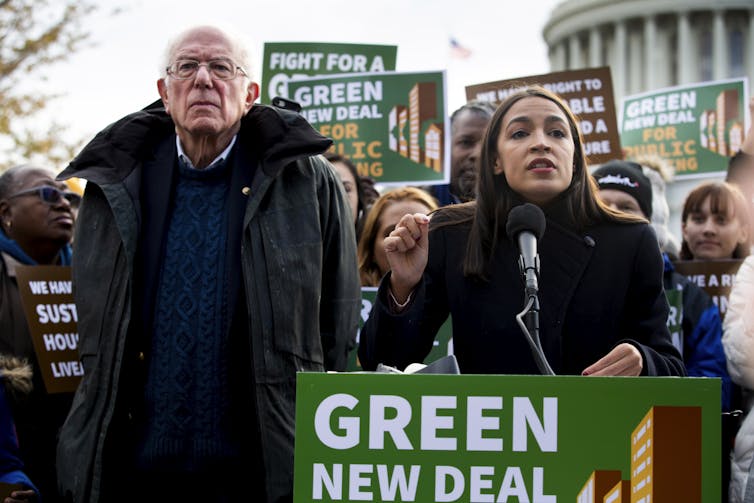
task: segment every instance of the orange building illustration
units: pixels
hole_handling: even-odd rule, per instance
[[[630,482],[626,480],[622,480],[610,489],[604,497],[601,503],[629,503],[631,495],[630,486]]]
[[[617,484],[621,482],[621,471],[617,470],[595,470],[591,475],[578,494],[576,499],[577,503],[603,503],[605,495]]]
[[[389,146],[390,150],[397,152],[406,158],[408,154],[408,145],[405,134],[408,118],[407,107],[400,105],[396,105],[391,110],[388,117],[389,124],[388,125],[390,133],[389,138]]]
[[[437,111],[436,108],[436,85],[432,82],[416,83],[409,93],[409,156],[412,161],[420,164],[424,162],[423,153],[420,146],[420,137],[422,125],[425,121],[431,120],[435,120]]]
[[[656,406],[651,408],[631,434],[631,458],[630,469],[631,503],[677,502],[692,503],[701,502],[701,407],[684,407]]]
[[[425,135],[425,165],[437,172],[442,172],[442,155],[443,151],[442,132],[442,125],[434,123],[429,126]]]

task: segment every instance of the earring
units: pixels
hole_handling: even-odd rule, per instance
[[[9,230],[12,226],[12,222],[11,220],[7,220],[6,222],[6,226]]]

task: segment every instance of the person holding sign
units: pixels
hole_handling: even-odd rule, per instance
[[[744,258],[750,254],[749,215],[746,201],[738,188],[726,182],[709,181],[701,184],[689,193],[685,200],[681,217],[683,238],[680,255],[680,260],[712,260]]]
[[[74,503],[121,501],[290,501],[292,496],[296,372],[345,369],[358,327],[360,299],[354,230],[343,188],[331,166],[320,155],[332,144],[295,112],[254,103],[260,91],[249,72],[248,52],[239,40],[214,26],[196,26],[181,33],[168,46],[157,87],[161,100],[111,125],[91,141],[60,176],[88,180],[79,214],[73,281],[79,317],[80,351],[85,373],[60,436],[58,451],[60,488]]]
[[[435,333],[448,315],[452,315],[454,350],[462,373],[540,374],[540,367],[515,318],[522,309],[524,284],[518,264],[519,254],[515,243],[506,237],[505,228],[512,209],[527,202],[537,206],[546,215],[546,227],[539,245],[539,323],[542,351],[555,373],[603,376],[618,375],[685,375],[684,365],[666,327],[668,309],[661,282],[662,260],[654,233],[643,219],[610,210],[600,201],[589,173],[575,116],[556,95],[536,85],[511,95],[499,105],[483,138],[476,202],[438,209],[431,221],[423,214],[405,215],[383,244],[392,270],[382,281],[370,317],[361,333],[359,356],[364,369],[373,369],[379,362],[400,368],[423,359],[431,349]]]
[[[55,451],[57,435],[71,405],[72,393],[50,394],[46,392],[20,296],[15,268],[22,265],[71,265],[71,250],[69,243],[73,234],[74,220],[72,207],[78,204],[79,196],[68,190],[66,184],[55,180],[55,173],[47,168],[30,165],[20,165],[9,169],[0,176],[0,352],[26,359],[33,367],[33,391],[15,410],[15,419],[22,459],[26,462],[28,475],[36,482],[45,501],[56,502],[57,488],[55,470]]]

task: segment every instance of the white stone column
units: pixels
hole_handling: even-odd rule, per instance
[[[602,44],[602,36],[599,27],[594,27],[590,30],[589,47],[589,67],[598,67],[603,65]]]
[[[552,71],[561,71],[566,70],[566,45],[565,41],[559,41],[554,47],[551,62],[552,60]]]
[[[578,34],[575,34],[570,37],[569,42],[569,69],[579,69],[585,67],[582,59],[581,46]]]
[[[657,88],[657,72],[656,63],[657,55],[660,50],[657,43],[657,30],[656,21],[654,16],[647,16],[644,20],[644,35],[643,39],[644,47],[644,66],[643,70],[644,76],[644,86],[647,90],[651,90]]]
[[[643,76],[645,69],[643,45],[643,31],[633,30],[628,33],[628,76],[626,90],[628,94],[634,94],[645,90]]]
[[[749,91],[750,95],[752,95],[752,90],[754,87],[754,10],[750,10],[749,13],[748,42],[748,48],[744,51],[745,59],[748,63]],[[754,123],[754,116],[749,119]]]
[[[692,40],[689,16],[687,12],[682,12],[678,14],[677,25],[677,44],[676,53],[678,57],[677,61],[678,69],[678,84],[687,84],[695,82],[696,68],[693,61]]]
[[[715,80],[727,78],[727,74],[729,57],[727,36],[725,27],[724,12],[722,9],[714,10],[713,25],[712,47],[713,67],[713,77]]]
[[[617,105],[625,94],[626,84],[626,37],[626,26],[623,20],[616,21],[614,32],[614,52],[613,59],[614,63],[611,67],[615,99]]]

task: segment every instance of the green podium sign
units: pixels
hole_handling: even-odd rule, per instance
[[[362,373],[342,374],[298,373],[297,386],[294,501],[513,502],[535,503],[615,501],[715,501],[720,495],[720,379],[695,378],[624,378],[476,375],[405,375]]]

